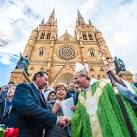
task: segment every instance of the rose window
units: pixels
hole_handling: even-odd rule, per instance
[[[75,58],[76,54],[75,49],[71,47],[67,46],[64,47],[60,48],[59,48],[57,52],[58,57],[64,60],[70,60],[74,58]]]

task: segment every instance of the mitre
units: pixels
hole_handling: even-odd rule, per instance
[[[75,74],[80,75],[81,74],[88,75],[89,71],[89,68],[87,63],[84,63],[84,65],[78,62],[76,62],[75,67]]]

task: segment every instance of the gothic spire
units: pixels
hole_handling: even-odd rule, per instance
[[[92,25],[92,23],[90,19],[89,20],[89,25]]]
[[[80,25],[86,24],[85,23],[84,18],[82,16],[79,10],[78,9],[77,18],[77,24]]]
[[[55,9],[53,9],[53,10],[50,17],[56,18],[55,17]]]
[[[83,18],[79,10],[78,9],[78,14],[77,12],[78,18]]]
[[[41,24],[44,24],[44,17],[41,22]]]
[[[56,22],[55,15],[55,10],[54,8],[50,16],[49,17],[49,18],[47,23],[50,24],[54,24]]]

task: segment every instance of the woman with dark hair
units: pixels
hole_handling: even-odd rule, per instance
[[[58,116],[63,116],[63,114],[61,106],[61,101],[64,100],[67,93],[67,86],[63,83],[59,83],[55,88],[56,96],[56,100],[54,104],[53,104],[49,102],[50,103],[50,107],[52,110],[52,112]],[[67,129],[68,128],[64,128],[57,125],[55,125],[52,130],[51,130],[48,132],[46,137],[69,137],[69,135]]]

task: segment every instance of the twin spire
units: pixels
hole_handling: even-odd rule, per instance
[[[51,17],[55,18],[55,10],[54,8],[50,16]]]
[[[78,24],[76,25],[82,25],[86,24],[83,17],[82,16],[79,10],[78,10],[76,23]],[[92,25],[91,21],[89,19],[89,25]]]
[[[77,20],[76,21],[78,25],[84,25],[85,23],[84,19],[81,14],[79,10],[78,11],[77,16]]]
[[[49,18],[46,24],[52,25],[56,23],[57,23],[57,19],[55,19],[55,10],[54,8],[50,16],[49,17]],[[82,25],[86,24],[83,17],[82,16],[79,10],[78,10],[77,14],[77,18],[76,21],[77,25]],[[42,25],[44,25],[44,17],[43,20],[41,22]],[[92,25],[91,21],[89,19],[89,25]]]
[[[56,25],[54,24],[58,21],[55,19],[55,10],[54,8],[50,16],[49,17],[49,18],[46,24],[51,25]],[[43,17],[43,21],[42,19],[41,23],[43,26],[45,24],[44,19]]]
[[[49,17],[49,18],[47,23],[52,25],[53,24],[54,24],[56,20],[55,17],[55,10],[54,8],[50,16]]]

